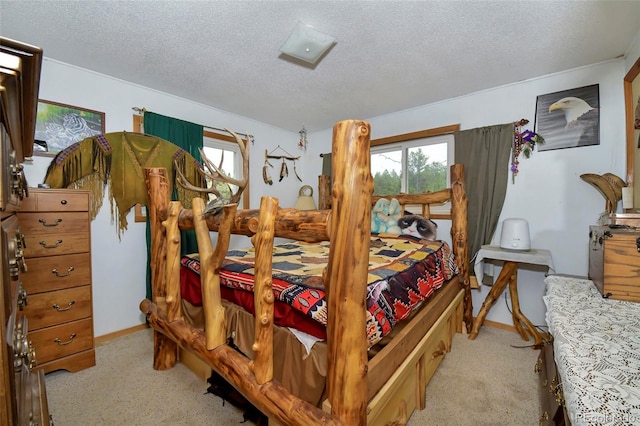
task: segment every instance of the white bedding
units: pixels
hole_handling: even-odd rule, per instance
[[[573,425],[621,425],[640,424],[640,303],[604,299],[591,280],[554,276],[545,278],[546,288],[545,303],[547,307],[546,321],[554,338],[554,352],[559,375],[562,383],[567,412]]]

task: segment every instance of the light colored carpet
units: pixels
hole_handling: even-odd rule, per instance
[[[50,412],[56,426],[93,425],[208,425],[232,426],[243,421],[242,413],[218,397],[205,393],[208,385],[181,364],[167,371],[155,371],[152,367],[153,338],[151,329],[146,329],[104,343],[96,347],[97,366],[75,373],[60,371],[45,375]],[[528,348],[513,348],[526,345],[516,333],[483,326],[477,338],[471,342],[466,335],[455,335],[452,352],[447,354],[427,389],[426,409],[413,414],[409,421],[409,426],[445,425],[538,425],[538,405],[536,379],[533,369],[538,352]]]

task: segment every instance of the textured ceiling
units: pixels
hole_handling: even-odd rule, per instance
[[[285,1],[24,1],[0,0],[0,35],[42,47],[46,57],[109,75],[296,132],[303,123],[310,132],[332,127],[335,122],[347,118],[365,119],[555,72],[624,56],[640,29],[640,1]],[[283,58],[278,50],[299,20],[337,38],[337,43],[314,69]]]

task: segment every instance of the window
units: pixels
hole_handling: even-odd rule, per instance
[[[434,192],[448,187],[448,166],[453,163],[453,135],[444,135],[375,147],[371,148],[371,169],[374,181],[374,194],[381,195],[404,193],[414,194],[429,191]]]
[[[240,150],[237,144],[211,138],[206,135],[210,132],[206,132],[203,141],[203,152],[207,159],[220,168],[225,175],[234,178],[241,178],[242,170],[242,160]],[[222,196],[230,196],[230,192],[236,192],[238,188],[234,185],[228,185],[221,182],[217,182],[216,187]],[[207,186],[211,188],[211,182],[207,178]]]
[[[374,195],[388,195],[402,193],[415,194],[429,191],[434,192],[450,187],[449,166],[454,163],[454,139],[453,132],[459,130],[459,125],[449,126],[381,139],[371,141],[371,170],[374,182]],[[449,212],[449,206],[445,205],[440,208],[433,209],[433,213],[445,215]]]

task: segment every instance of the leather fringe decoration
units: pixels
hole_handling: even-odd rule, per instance
[[[146,167],[165,167],[172,178],[170,189],[175,189],[175,196],[186,208],[190,208],[192,198],[201,194],[177,187],[175,166],[179,168],[192,185],[206,188],[206,181],[201,163],[185,151],[170,142],[157,137],[125,132],[117,132],[89,137],[70,146],[56,155],[49,166],[44,181],[52,188],[72,188],[89,190],[91,194],[91,219],[95,218],[103,203],[105,187],[108,187],[112,222],[116,224],[119,238],[128,225],[126,215],[135,204],[147,205],[147,190],[142,171]]]

